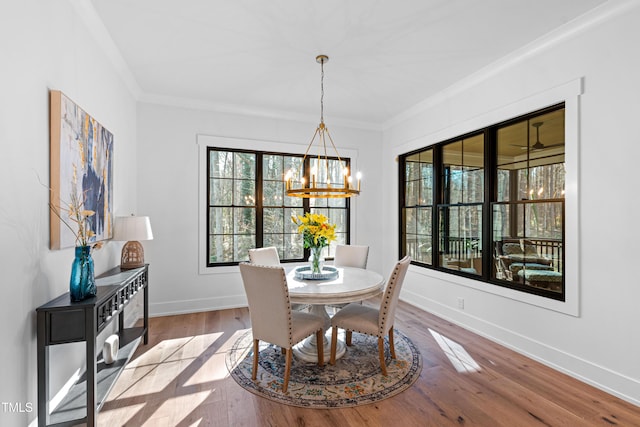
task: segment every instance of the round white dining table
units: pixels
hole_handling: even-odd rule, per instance
[[[326,331],[331,328],[330,317],[325,306],[329,304],[341,304],[360,301],[382,294],[385,282],[383,276],[374,271],[365,269],[349,267],[338,267],[338,277],[330,280],[304,280],[296,278],[295,268],[290,270],[287,274],[287,280],[289,295],[291,303],[300,304],[311,304],[310,312],[322,316],[325,320],[325,327],[324,354],[326,361],[330,356],[330,348],[329,341],[326,336]],[[317,362],[317,349],[315,337],[311,336],[293,348],[294,353],[298,358],[310,362]],[[336,358],[342,357],[346,350],[346,346],[342,340],[338,340]]]

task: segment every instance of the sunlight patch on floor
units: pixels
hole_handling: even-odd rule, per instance
[[[212,392],[207,390],[200,392],[181,395],[166,399],[154,412],[143,426],[176,425],[185,425],[192,412],[195,412],[198,407],[204,403]],[[177,412],[176,408],[181,408]]]
[[[239,353],[239,357],[236,359],[236,363],[226,367],[226,360],[225,363],[225,368],[226,374],[225,378],[229,376],[231,371],[233,371],[252,350],[252,339],[247,340],[247,346],[242,348],[238,348],[237,351]],[[232,348],[232,347],[237,340],[248,331],[251,330],[250,329],[245,329],[237,330],[227,341],[223,347],[226,349],[225,353]],[[261,341],[259,351],[264,350],[263,349],[270,344]]]
[[[431,329],[428,329],[440,347],[453,365],[457,372],[462,373],[468,373],[479,372],[481,369],[477,363],[468,353],[463,346],[452,340]]]

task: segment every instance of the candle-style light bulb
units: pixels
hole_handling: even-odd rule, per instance
[[[292,175],[293,175],[291,170],[288,170],[285,176],[286,189],[289,190],[291,189],[291,181]]]

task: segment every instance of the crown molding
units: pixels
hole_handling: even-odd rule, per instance
[[[317,123],[320,118],[316,115],[304,114],[281,110],[257,108],[231,104],[225,104],[199,99],[169,96],[158,94],[142,93],[138,102],[171,107],[175,107],[220,113],[291,121]],[[336,118],[338,119],[331,119],[329,124],[338,126],[371,131],[382,131],[382,126],[378,123],[372,123],[368,122]]]
[[[515,51],[484,67],[467,77],[462,79],[445,89],[409,108],[383,123],[381,127],[384,131],[402,122],[459,94],[507,69],[582,33],[602,23],[610,20],[640,5],[639,0],[609,0],[601,5],[568,22],[562,26],[523,46]]]

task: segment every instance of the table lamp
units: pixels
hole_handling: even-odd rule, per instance
[[[144,252],[143,247],[139,241],[144,240],[152,240],[153,236],[151,227],[149,217],[145,216],[133,216],[117,217],[115,221],[113,240],[120,241],[127,241],[122,248],[120,268],[125,269],[132,269],[144,266]]]

